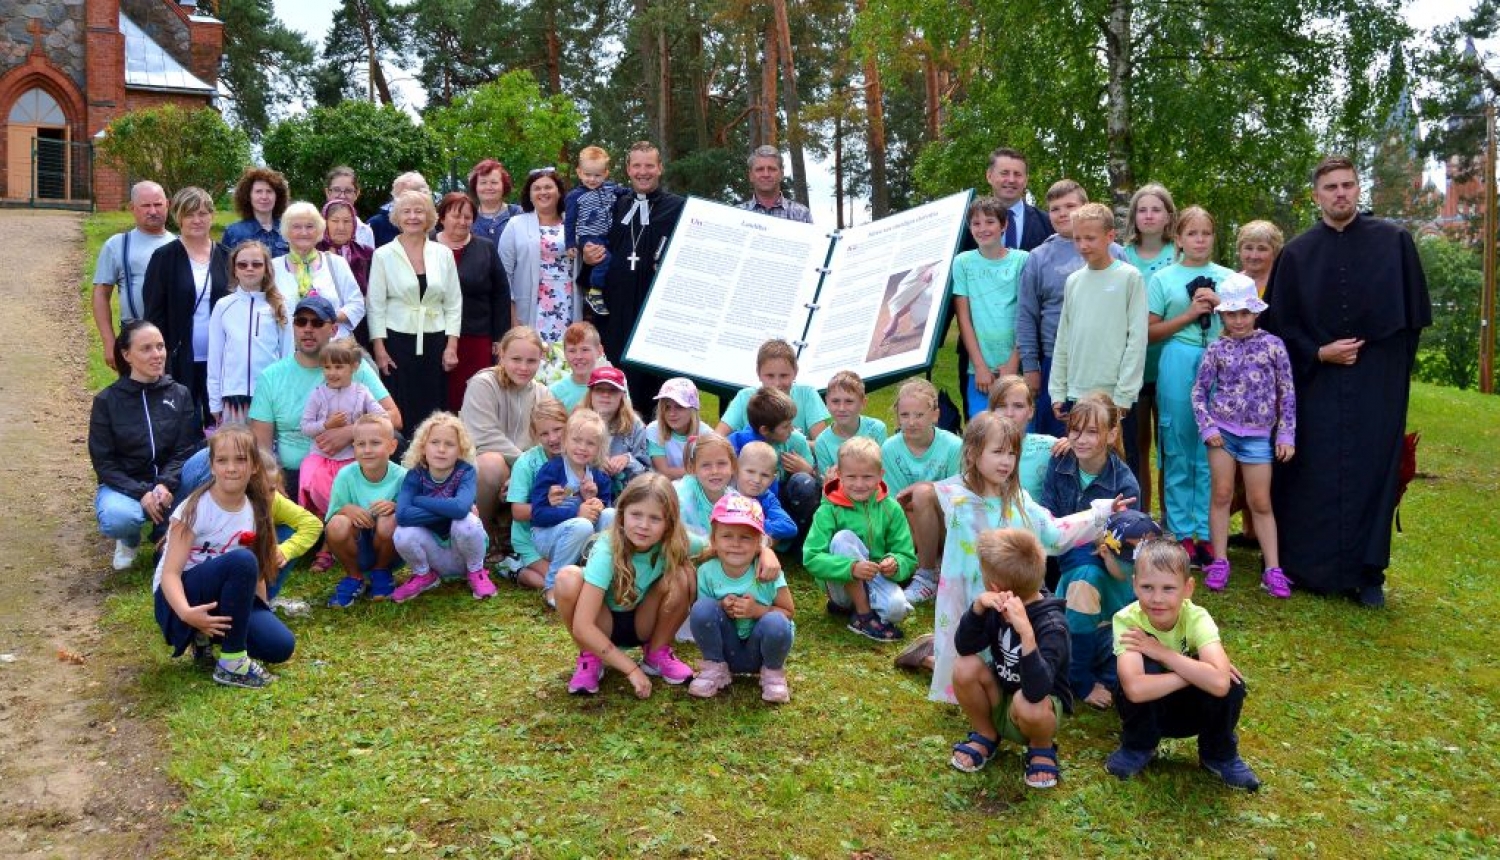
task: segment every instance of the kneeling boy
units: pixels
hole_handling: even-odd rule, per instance
[[[1062,712],[1071,712],[1072,696],[1067,679],[1071,644],[1062,600],[1042,595],[1047,556],[1037,537],[1028,530],[1008,528],[983,532],[976,543],[985,589],[959,620],[954,639],[957,656],[952,671],[952,689],[972,728],[966,740],[954,745],[950,765],[963,772],[979,771],[995,756],[1001,738],[1026,745],[1025,780],[1029,788],[1044,789],[1056,786],[1059,774],[1055,737]],[[992,663],[979,655],[988,648]]]
[[[1189,558],[1183,547],[1167,539],[1146,540],[1137,550],[1134,590],[1138,600],[1114,615],[1113,630],[1120,688],[1114,699],[1122,721],[1121,746],[1107,758],[1106,771],[1124,780],[1142,771],[1155,756],[1159,741],[1165,737],[1197,737],[1200,764],[1231,787],[1255,791],[1261,783],[1238,753],[1235,730],[1247,690],[1221,643],[1218,628],[1206,610],[1189,601],[1194,583],[1188,572]]]
[[[329,607],[346,608],[368,590],[371,600],[388,600],[394,591],[393,568],[398,558],[393,543],[395,525],[395,500],[408,470],[389,460],[397,446],[392,424],[385,415],[363,415],[355,424],[353,438],[354,462],[339,471],[332,485],[325,532],[325,543],[346,572],[328,601]]]

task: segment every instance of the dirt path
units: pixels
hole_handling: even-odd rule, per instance
[[[174,796],[162,772],[156,731],[138,719],[117,691],[129,685],[103,656],[99,623],[108,564],[105,542],[93,526],[92,501],[95,484],[85,448],[90,400],[86,387],[87,336],[79,310],[78,288],[83,244],[80,215],[0,210],[0,388],[0,615],[0,856],[21,858],[146,856],[163,830],[163,811]],[[60,649],[80,656],[82,664],[59,659]]]

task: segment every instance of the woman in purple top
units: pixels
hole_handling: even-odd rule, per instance
[[[1272,460],[1287,462],[1295,454],[1296,400],[1289,357],[1285,345],[1278,337],[1255,327],[1256,316],[1268,306],[1258,296],[1255,282],[1243,274],[1234,274],[1222,280],[1218,288],[1220,302],[1216,309],[1223,323],[1223,337],[1208,345],[1190,396],[1200,436],[1207,446],[1211,478],[1210,533],[1214,560],[1204,568],[1204,583],[1213,592],[1226,588],[1230,574],[1227,545],[1236,470],[1242,470],[1248,508],[1263,550],[1265,566],[1261,584],[1274,598],[1290,597],[1290,583],[1279,565],[1276,525],[1270,498]]]

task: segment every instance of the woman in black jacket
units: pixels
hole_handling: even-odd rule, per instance
[[[152,255],[143,284],[145,316],[162,334],[167,350],[167,371],[175,381],[187,387],[199,409],[200,421],[207,421],[206,365],[208,352],[208,325],[213,304],[228,293],[228,250],[209,236],[215,214],[213,200],[205,190],[189,186],[176,192],[171,203],[171,214],[180,231],[180,238],[163,246]]]
[[[122,570],[132,565],[141,537],[141,527],[149,520],[158,526],[165,522],[179,493],[183,464],[204,444],[199,417],[188,390],[164,373],[168,351],[159,328],[144,320],[125,322],[115,344],[115,359],[122,378],[96,394],[92,406],[88,443],[91,460],[100,484],[95,497],[95,511],[102,533],[116,539],[113,569]]]
[[[509,326],[509,286],[494,243],[473,231],[475,209],[473,201],[462,192],[449,192],[442,200],[437,210],[440,230],[433,238],[454,252],[462,295],[462,321],[458,347],[458,365],[447,374],[448,408],[456,413],[461,409],[469,378],[480,371],[493,368],[499,357],[499,341]]]

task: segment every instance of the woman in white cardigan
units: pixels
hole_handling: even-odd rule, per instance
[[[531,171],[522,188],[520,198],[523,214],[513,217],[500,237],[499,254],[511,289],[511,325],[533,327],[547,344],[560,341],[568,325],[582,318],[582,296],[571,276],[571,264],[565,253],[563,229],[563,201],[566,191],[563,179],[552,167]]]
[[[367,307],[373,357],[403,418],[415,428],[433,412],[445,408],[446,373],[458,364],[457,346],[462,320],[462,293],[452,251],[427,238],[437,219],[431,196],[409,190],[398,195],[392,207],[391,219],[401,231],[396,240],[378,248],[372,258]]]
[[[346,259],[337,254],[317,250],[317,242],[324,237],[325,221],[319,209],[311,203],[299,201],[290,205],[283,214],[280,225],[289,247],[289,253],[273,260],[272,266],[277,288],[292,306],[308,295],[322,295],[336,308],[338,320],[337,338],[349,337],[366,315],[365,297]]]

